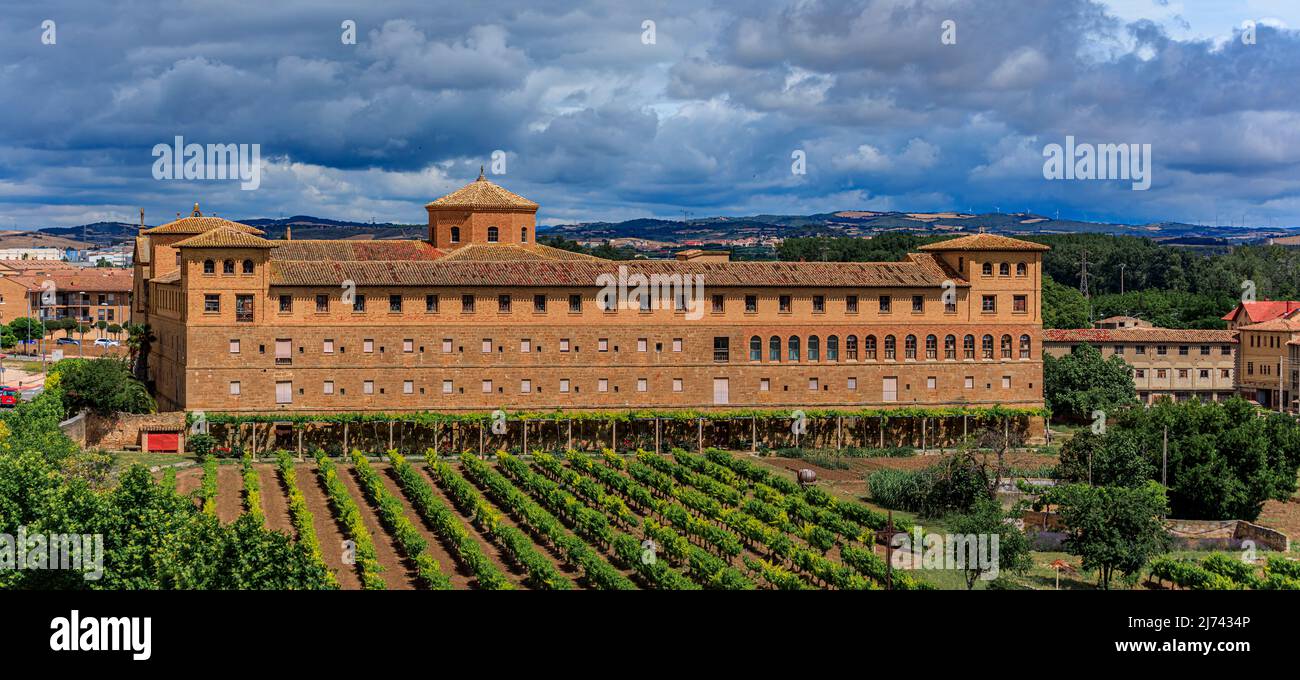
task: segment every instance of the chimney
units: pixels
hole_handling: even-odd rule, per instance
[[[291,225],[286,225],[285,235],[284,236],[284,240],[288,241],[291,240]]]

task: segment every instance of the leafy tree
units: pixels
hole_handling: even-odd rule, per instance
[[[964,570],[968,589],[973,589],[976,581],[985,573],[997,572],[1026,573],[1032,566],[1030,545],[1026,536],[1012,524],[1007,521],[1010,517],[995,500],[985,498],[976,501],[969,513],[948,516],[945,522],[949,534],[997,537],[997,565],[982,565],[967,559]]]
[[[1055,487],[1041,500],[1059,505],[1059,516],[1066,529],[1065,549],[1071,554],[1082,557],[1083,569],[1098,570],[1098,586],[1108,590],[1116,571],[1127,580],[1135,580],[1150,559],[1168,550],[1169,537],[1160,518],[1169,511],[1164,489],[1157,482],[1148,482],[1139,487],[1097,486],[1074,484]]]
[[[117,358],[104,357],[93,359],[66,359],[56,363],[50,372],[60,374],[64,391],[63,401],[69,416],[85,408],[104,414],[116,412],[149,413],[156,411],[156,406],[146,387],[132,376],[127,362]]]
[[[39,319],[28,317],[21,317],[15,319],[8,324],[8,327],[18,339],[25,341],[29,337],[34,340],[38,340],[44,337],[48,331],[45,326]]]
[[[126,328],[128,335],[127,344],[129,351],[129,360],[134,376],[142,382],[148,381],[148,360],[152,343],[157,339],[148,324],[129,324]]]
[[[0,348],[9,349],[15,346],[19,340],[12,330],[12,329],[7,326],[0,326]]]
[[[107,322],[101,319],[94,324],[95,328],[103,332],[108,326]]]
[[[1138,486],[1153,479],[1158,471],[1136,434],[1129,430],[1112,429],[1102,436],[1086,431],[1076,434],[1061,447],[1058,478],[1072,482],[1081,482],[1104,486]]]
[[[1091,419],[1094,410],[1113,411],[1120,406],[1136,402],[1136,391],[1132,377],[1132,368],[1117,355],[1104,360],[1099,350],[1090,344],[1082,343],[1069,355],[1058,358],[1044,354],[1043,359],[1044,395],[1047,406],[1057,419],[1079,422]]]
[[[1089,309],[1088,302],[1077,289],[1064,286],[1058,283],[1049,276],[1045,275],[1042,278],[1042,293],[1043,299],[1042,318],[1043,328],[1090,328]]]
[[[115,337],[119,336],[123,331],[123,327],[116,323],[112,323],[107,326],[106,331]]]

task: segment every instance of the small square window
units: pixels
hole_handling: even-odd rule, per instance
[[[965,378],[964,385],[966,389],[974,389],[974,380],[973,376],[966,376]]]
[[[540,313],[546,312],[547,308],[547,299],[545,295],[539,295],[534,295],[533,301],[534,305],[534,311]]]
[[[598,341],[598,351],[603,352],[608,351],[608,338],[600,338]]]
[[[364,312],[366,309],[366,297],[362,294],[357,294],[354,296],[353,307],[353,312]]]
[[[520,383],[520,393],[527,394],[532,392],[531,380],[523,379]]]
[[[571,294],[568,299],[569,301],[569,311],[572,313],[580,313],[582,310],[582,299],[581,295],[575,294]]]
[[[500,313],[507,313],[511,312],[511,303],[512,299],[510,295],[498,295],[498,305]]]
[[[646,338],[639,338],[637,341],[637,352],[648,352],[648,342]]]
[[[322,347],[322,353],[326,354],[330,354],[334,353],[334,341],[331,339],[324,339]]]
[[[439,296],[435,294],[426,295],[425,303],[426,301],[426,313],[437,313],[439,310]]]
[[[847,390],[857,390],[857,381],[856,377],[849,377],[847,380]]]
[[[672,381],[672,390],[675,392],[683,392],[683,379],[679,378],[674,378]]]
[[[444,353],[451,353],[453,350],[453,340],[449,338],[443,338],[441,344],[441,351]]]
[[[821,295],[815,295],[812,299],[812,305],[814,313],[821,313],[825,311],[825,297]]]
[[[674,338],[672,344],[672,352],[681,352],[683,345],[683,340],[680,338]]]
[[[473,313],[475,310],[475,297],[472,295],[462,295],[461,299],[462,309],[462,313]]]
[[[570,379],[561,379],[559,383],[559,392],[564,393],[570,392]]]
[[[600,378],[598,381],[598,392],[608,392],[608,379]]]
[[[858,311],[858,296],[854,295],[850,295],[846,297],[846,313],[856,314]]]
[[[316,312],[320,313],[329,312],[329,299],[328,295],[319,294],[315,296],[315,302]]]
[[[229,391],[230,395],[237,396],[241,394],[241,385],[240,381],[231,381],[229,384]]]
[[[373,394],[374,390],[374,382],[371,380],[363,381],[363,394]]]
[[[760,378],[759,391],[765,392],[770,391],[770,379],[766,378]]]
[[[936,389],[937,382],[937,378],[934,376],[927,376],[926,383],[927,389],[932,390]]]
[[[482,380],[482,393],[492,393],[492,380]]]
[[[757,311],[757,295],[745,295],[745,311],[748,313],[753,313]]]
[[[449,380],[443,380],[442,385],[442,394],[451,394],[453,391],[453,381]]]
[[[811,391],[815,391],[819,390],[819,385],[818,378],[813,377],[808,379],[808,389]]]
[[[883,314],[890,313],[892,308],[892,301],[891,296],[883,295],[879,297],[878,307],[879,305],[879,312]]]
[[[791,296],[787,295],[780,295],[779,298],[779,312],[791,312]]]
[[[646,392],[648,389],[648,380],[645,378],[638,378],[637,381],[636,388],[638,392]]]
[[[231,339],[229,342],[229,352],[232,354],[240,354],[240,339]]]
[[[567,338],[562,338],[559,342],[559,352],[570,352],[570,340]]]
[[[1002,376],[1001,381],[1001,385],[1003,389],[1010,389],[1011,385],[1011,376]]]
[[[493,350],[493,344],[491,339],[483,339],[481,345],[481,353],[491,353]]]
[[[373,353],[374,349],[374,343],[372,339],[363,339],[363,353]]]
[[[284,313],[288,313],[292,312],[292,295],[280,295],[278,299],[279,301],[279,312]]]
[[[334,381],[323,381],[323,394],[328,395],[334,395]]]
[[[414,351],[413,339],[403,339],[403,353],[410,353]]]
[[[519,351],[522,353],[531,353],[531,340],[526,338],[520,340],[520,347]]]

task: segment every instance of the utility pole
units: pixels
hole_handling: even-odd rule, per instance
[[[1119,266],[1121,274],[1121,289],[1120,294],[1123,295],[1125,291],[1125,272],[1126,264],[1121,262]]]
[[[1166,488],[1168,487],[1167,480],[1168,429],[1165,425],[1163,432],[1162,455],[1162,483]]]

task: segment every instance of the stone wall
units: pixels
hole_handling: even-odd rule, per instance
[[[137,447],[141,445],[141,431],[155,428],[163,428],[182,432],[182,450],[184,446],[185,414],[181,412],[168,412],[155,414],[135,414],[117,413],[110,416],[103,416],[91,413],[86,417],[84,448],[94,448],[112,450],[119,450],[129,447]]]

